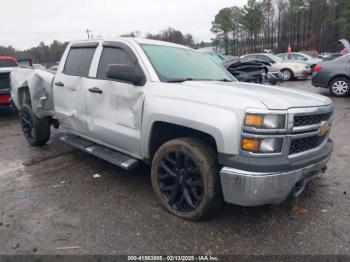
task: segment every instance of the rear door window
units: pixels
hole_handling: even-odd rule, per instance
[[[5,60],[0,60],[0,68],[11,67],[17,67],[17,65],[15,61],[11,59],[3,59]]]
[[[70,75],[86,77],[88,76],[91,64],[94,54],[96,48],[89,47],[85,48],[71,48],[67,57],[63,73]]]
[[[248,55],[244,56],[242,59],[241,57],[241,61],[246,62],[253,61],[251,60],[256,60],[256,56],[254,55]]]
[[[270,58],[264,55],[257,55],[257,59],[264,62],[271,63],[273,62]]]
[[[132,57],[126,51],[121,48],[115,47],[104,47],[101,56],[99,64],[99,66],[97,74],[97,78],[102,79],[107,79],[106,75],[108,67],[108,65],[113,64],[133,65],[134,61]]]

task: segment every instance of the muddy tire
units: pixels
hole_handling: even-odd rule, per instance
[[[38,119],[29,105],[25,104],[20,111],[20,117],[21,125],[24,136],[29,144],[32,146],[40,146],[46,144],[50,137],[50,121],[49,117]]]
[[[338,77],[331,81],[330,85],[329,86],[329,90],[332,95],[333,96],[340,97],[344,97],[349,96],[350,92],[350,83],[348,79],[343,77]]]
[[[152,162],[151,175],[152,185],[157,198],[160,203],[166,210],[175,215],[185,219],[196,221],[204,217],[209,216],[215,213],[221,208],[223,201],[216,152],[210,147],[198,139],[192,138],[178,138],[170,141],[164,144],[159,148],[154,157]]]

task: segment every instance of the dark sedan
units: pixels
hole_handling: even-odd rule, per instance
[[[330,92],[333,96],[344,97],[350,95],[350,54],[348,54],[331,61],[323,62],[319,64],[315,67],[316,74],[312,78],[312,85],[316,87],[328,88]]]

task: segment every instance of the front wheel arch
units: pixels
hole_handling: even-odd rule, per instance
[[[287,71],[290,72],[290,78],[287,80],[285,80],[283,77],[284,81],[288,81],[295,79],[294,78],[294,74],[293,70],[292,70],[289,68],[284,68],[279,71],[283,74],[283,71]]]

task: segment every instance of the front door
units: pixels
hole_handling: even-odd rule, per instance
[[[89,136],[110,146],[136,154],[140,154],[140,136],[142,112],[144,97],[144,88],[133,84],[107,79],[106,74],[108,65],[113,64],[124,64],[138,66],[136,57],[132,51],[125,44],[113,43],[109,44],[105,43],[103,47],[97,71],[96,79],[90,79],[87,92],[87,123]]]

